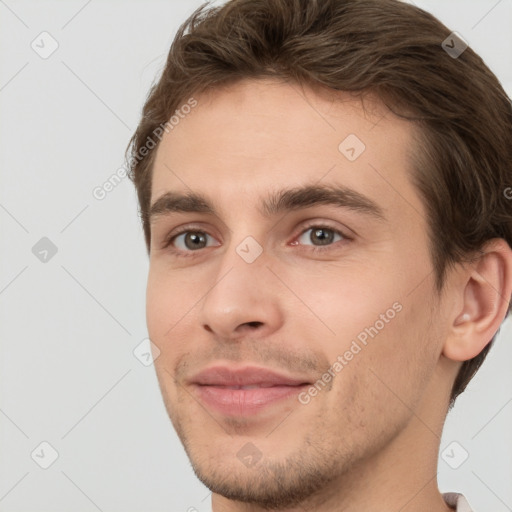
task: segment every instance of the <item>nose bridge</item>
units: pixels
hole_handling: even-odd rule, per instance
[[[239,278],[246,282],[239,282],[245,287],[258,280],[264,280],[269,271],[266,267],[269,262],[269,253],[263,249],[267,241],[258,219],[255,216],[255,222],[254,226],[249,222],[234,222],[231,227],[225,252],[219,258],[219,265],[217,271],[217,281],[224,276],[228,279],[235,279],[238,283]],[[255,230],[255,226],[258,226],[258,230]]]

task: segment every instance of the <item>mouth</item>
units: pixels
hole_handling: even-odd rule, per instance
[[[266,368],[250,367],[239,368],[220,366],[216,366],[204,370],[191,379],[190,383],[195,394],[207,408],[223,415],[233,417],[241,417],[253,416],[273,407],[278,408],[288,402],[311,384],[308,379],[287,376]]]

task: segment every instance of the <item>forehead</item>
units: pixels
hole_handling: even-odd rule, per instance
[[[410,153],[413,149],[412,124],[397,118],[375,97],[366,96],[364,102],[348,93],[324,88],[314,90],[304,86],[265,79],[261,80],[246,80],[196,96],[197,105],[163,136],[155,157],[152,185],[152,203],[168,190],[186,193],[192,191],[206,195],[219,204],[218,210],[229,213],[225,205],[234,203],[234,198],[244,198],[244,205],[255,204],[268,192],[308,183],[343,185],[374,199],[386,212],[397,215],[410,208],[422,216],[423,206],[409,179]]]

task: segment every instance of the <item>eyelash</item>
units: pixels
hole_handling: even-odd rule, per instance
[[[184,251],[173,247],[172,244],[175,239],[182,234],[190,232],[209,234],[205,231],[193,226],[185,226],[177,232],[167,237],[163,244],[163,248],[168,250],[179,257],[197,257],[201,252],[201,250],[189,251]],[[303,227],[302,229],[294,239],[300,238],[304,233],[313,228],[322,229],[327,229],[340,236],[344,239],[325,246],[308,246],[309,248],[305,249],[315,254],[322,253],[331,249],[337,243],[352,239],[339,230],[326,224],[313,223]]]

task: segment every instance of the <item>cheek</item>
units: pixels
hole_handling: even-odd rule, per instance
[[[197,303],[201,296],[200,291],[197,286],[190,286],[190,281],[185,279],[177,279],[179,274],[169,272],[157,265],[151,263],[148,277],[146,291],[146,320],[150,336],[153,335],[157,339],[163,340],[172,334],[172,329],[188,314],[192,314],[191,308]]]
[[[387,329],[388,324],[382,324],[380,317],[390,310],[387,320],[398,315],[392,306],[400,298],[393,276],[388,272],[383,272],[379,269],[369,269],[356,264],[322,269],[316,276],[302,271],[300,277],[291,275],[286,279],[295,283],[294,290],[302,303],[287,312],[299,322],[303,323],[307,320],[316,324],[322,333],[326,335],[325,341],[331,340],[332,348],[336,348],[337,354],[360,334],[364,338],[365,329],[372,327],[377,321],[378,327]],[[326,347],[330,345],[322,343]]]
[[[158,347],[160,351],[160,356],[155,364],[164,362],[168,367],[170,363],[170,357],[176,354],[179,344],[176,335],[179,329],[186,319],[187,312],[190,308],[191,301],[184,296],[184,292],[167,276],[150,269],[146,291],[146,321],[149,337]],[[168,350],[172,346],[173,350]]]
[[[403,304],[403,309],[373,337],[369,335],[364,345],[355,338],[356,348],[352,343],[352,338],[340,338],[337,347],[332,347],[331,358],[334,362],[336,354],[342,354],[344,362],[343,368],[335,378],[332,393],[328,394],[325,406],[326,411],[337,410],[337,422],[345,427],[354,429],[353,444],[363,447],[372,439],[389,437],[410,419],[411,411],[416,410],[426,388],[435,364],[434,352],[428,350],[428,337],[425,332],[426,319],[412,316],[413,308],[407,310],[407,304]],[[346,354],[350,354],[350,361]]]
[[[321,276],[303,275],[296,289],[297,296],[314,311],[315,317],[309,311],[305,316],[303,305],[298,309],[288,309],[291,316],[297,319],[297,324],[310,323],[311,335],[321,347],[332,365],[341,354],[348,362],[337,381],[341,384],[345,380],[362,379],[371,391],[369,397],[374,394],[381,398],[389,398],[390,392],[383,383],[378,382],[379,377],[392,388],[414,401],[436,360],[436,343],[429,343],[434,334],[431,328],[428,290],[431,283],[426,281],[411,294],[411,274],[397,273],[397,263],[384,270],[381,266],[378,270],[361,267],[324,269]],[[409,386],[414,381],[418,386]]]
[[[400,300],[402,309],[382,330],[377,337],[369,342],[367,353],[368,357],[363,370],[368,373],[369,384],[372,389],[372,394],[380,403],[395,404],[398,409],[415,408],[427,387],[438,358],[437,347],[435,339],[437,331],[430,321],[430,313],[427,303],[427,296],[420,300],[419,294],[414,300],[406,297]]]
[[[193,302],[183,295],[187,292],[182,290],[166,272],[157,272],[154,268],[150,268],[146,292],[146,320],[149,337],[158,348],[160,352],[154,363],[155,368],[162,392],[167,401],[172,402],[176,399],[175,390],[172,379],[178,359],[187,351],[186,338],[179,334],[191,326],[187,324],[187,315]]]
[[[165,284],[157,278],[152,268],[150,267],[147,284],[146,293],[146,320],[149,336],[155,342],[160,340],[161,336],[162,325],[167,317],[168,314],[173,311],[172,304],[171,295],[165,292],[166,288]]]

